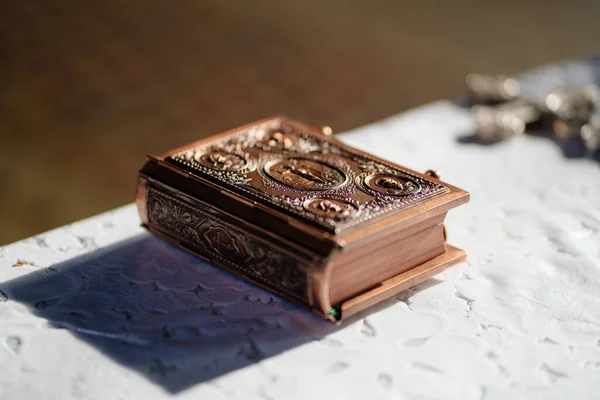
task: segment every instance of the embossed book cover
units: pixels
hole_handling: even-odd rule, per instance
[[[274,117],[190,144],[157,157],[150,156],[139,175],[136,202],[143,225],[153,233],[213,263],[334,321],[346,318],[431,276],[466,258],[464,251],[446,244],[443,222],[448,210],[469,201],[469,194],[432,176],[415,172],[345,145],[319,129],[282,117]]]

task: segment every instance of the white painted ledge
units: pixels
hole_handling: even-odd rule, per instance
[[[600,393],[600,166],[596,161],[564,158],[557,146],[544,138],[525,137],[492,146],[459,143],[456,139],[473,129],[469,112],[450,103],[441,101],[342,135],[345,142],[417,170],[440,169],[445,180],[471,192],[472,202],[448,214],[449,242],[468,251],[470,260],[403,294],[339,329],[143,233],[132,205],[0,248],[0,300],[0,399],[138,399],[142,398],[289,399],[536,399],[592,399]]]

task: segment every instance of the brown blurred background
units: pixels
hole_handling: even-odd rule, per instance
[[[514,73],[539,64],[598,54],[600,35],[600,1],[429,1],[360,0],[242,1],[4,0],[0,6],[0,245],[131,202],[136,173],[147,153],[159,153],[192,140],[272,114],[282,113],[310,123],[332,125],[337,132],[356,127],[440,98],[454,98],[462,93],[464,75],[469,71]]]

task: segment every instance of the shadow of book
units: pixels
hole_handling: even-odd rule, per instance
[[[339,327],[268,292],[246,282],[148,234],[143,235],[1,284],[0,288],[7,298],[28,305],[35,314],[46,319],[56,328],[68,329],[81,339],[91,344],[113,359],[173,393],[263,360],[308,342],[322,339],[368,314],[364,312]],[[368,313],[384,308],[439,281],[431,279],[371,309]]]
[[[178,392],[191,386],[254,363],[306,342],[319,339],[338,327],[267,292],[149,235],[142,235],[135,238],[2,284],[1,288],[8,298],[31,306],[35,314],[48,320],[56,327],[68,329],[122,364],[137,371],[170,392]]]

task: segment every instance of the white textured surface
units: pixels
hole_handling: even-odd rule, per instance
[[[536,399],[591,399],[600,397],[600,167],[596,161],[563,158],[557,146],[544,138],[526,137],[492,146],[457,143],[457,138],[468,133],[473,126],[468,112],[447,102],[439,102],[344,135],[343,141],[417,170],[440,169],[447,181],[472,192],[472,202],[448,214],[449,242],[468,250],[470,260],[403,294],[346,325],[338,328],[217,270],[143,233],[132,205],[0,249],[0,399],[138,399],[142,398],[289,399]]]

